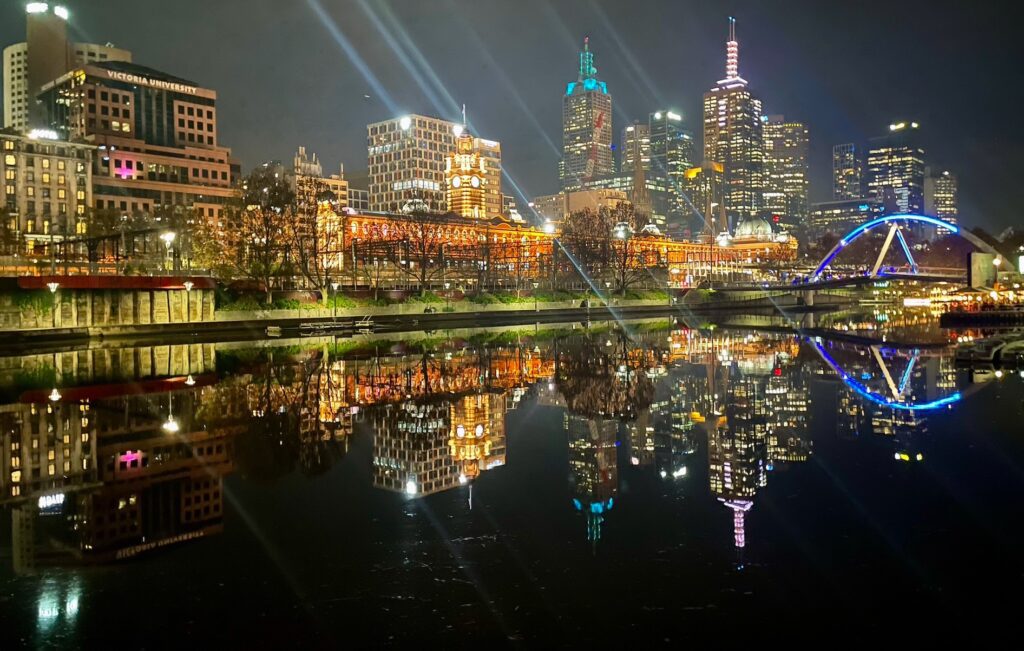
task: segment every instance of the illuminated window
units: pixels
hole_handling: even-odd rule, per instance
[[[16,163],[16,158],[15,156],[11,154],[7,154],[5,157],[5,164],[8,165],[15,165]]]
[[[44,158],[43,160],[42,158],[42,165],[43,169],[49,169],[51,163],[50,159],[48,159]]]
[[[42,182],[45,183],[50,183],[51,181],[51,177],[49,173],[44,172],[42,175]]]
[[[65,170],[66,166],[66,164],[64,160],[59,160],[57,164],[58,171],[59,170]]]

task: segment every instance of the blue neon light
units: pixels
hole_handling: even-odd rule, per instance
[[[901,380],[899,389],[901,396],[904,391],[909,380],[910,376],[915,364],[916,357],[910,360]]]
[[[826,352],[821,343],[815,341],[814,344],[818,352],[846,384],[857,393],[863,397],[883,406],[910,411],[921,411],[938,409],[961,400],[962,396],[958,391],[949,396],[926,403],[913,405],[897,402],[882,397],[872,392],[840,368],[837,362]]]
[[[898,214],[881,217],[862,224],[851,231],[841,239],[839,243],[814,272],[812,277],[816,279],[838,254],[842,250],[863,233],[881,224],[899,221],[908,221],[925,223],[947,230],[954,234],[959,233],[959,227],[935,218],[922,215],[908,214]]]

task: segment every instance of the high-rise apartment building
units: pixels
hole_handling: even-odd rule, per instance
[[[65,74],[73,67],[104,61],[118,61],[131,62],[132,53],[109,44],[75,43],[69,42],[67,32],[68,11],[63,6],[34,1],[26,6],[26,41],[8,46],[3,51],[3,69],[4,127],[24,132],[33,126],[42,128],[44,112],[36,105],[36,96],[44,84]],[[35,123],[30,125],[30,114],[35,110]]]
[[[193,82],[136,64],[110,61],[82,66],[44,85],[39,96],[52,129],[66,140],[88,142],[99,147],[93,166],[93,201],[96,208],[139,214],[170,208],[193,208],[197,216],[219,217],[233,194],[232,182],[237,174],[230,157],[230,149],[220,146],[217,139],[216,91],[200,87]]]
[[[936,217],[956,226],[958,218],[958,188],[957,177],[948,170],[940,171],[929,169],[926,174],[924,188],[925,214]]]
[[[416,211],[443,212],[447,209],[445,183],[445,159],[456,147],[456,138],[462,126],[450,121],[418,115],[408,115],[372,124],[367,126],[368,141],[369,207],[371,211],[392,212],[412,212]]]
[[[638,152],[645,172],[651,172],[651,150],[650,129],[649,125],[638,122],[634,122],[623,129],[620,150],[620,171],[624,173],[630,173],[635,169],[634,161],[636,153]]]
[[[762,194],[764,187],[764,152],[761,102],[747,88],[747,81],[740,77],[738,69],[738,43],[735,36],[735,19],[729,18],[730,33],[727,48],[726,76],[703,96],[704,159],[721,163],[724,170],[724,199],[726,212],[733,223],[755,216],[762,209]]]
[[[925,153],[921,144],[918,123],[901,121],[890,125],[888,135],[870,139],[867,167],[869,196],[883,203],[886,213],[920,213],[924,208]]]
[[[682,117],[679,113],[671,110],[660,110],[650,114],[648,120],[650,139],[650,165],[646,168],[652,176],[664,178],[667,191],[666,219],[669,224],[682,228],[690,211],[683,189],[686,171],[695,165],[695,155],[693,134],[683,126]]]
[[[764,208],[773,218],[778,217],[777,223],[785,227],[792,228],[804,225],[808,211],[809,159],[809,137],[807,125],[799,122],[787,122],[781,114],[764,118],[765,170]]]
[[[596,177],[614,174],[614,164],[612,152],[612,98],[608,91],[606,83],[598,79],[593,57],[589,49],[589,37],[584,39],[583,49],[579,54],[578,80],[568,83],[563,100],[563,156],[559,166],[563,188],[578,189],[586,182]]]
[[[832,171],[833,187],[832,196],[833,200],[839,201],[859,198],[864,196],[863,177],[863,168],[859,148],[853,143],[845,143],[834,146],[832,152]]]

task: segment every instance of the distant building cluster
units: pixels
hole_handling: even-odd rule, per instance
[[[428,213],[523,222],[519,201],[528,201],[527,220],[552,229],[572,211],[630,204],[662,233],[677,240],[726,244],[735,239],[773,239],[788,233],[813,237],[846,229],[873,216],[903,212],[928,213],[953,224],[958,220],[956,174],[930,164],[920,143],[920,124],[901,120],[865,146],[847,142],[833,147],[833,189],[830,201],[809,204],[809,126],[803,121],[766,113],[761,100],[740,73],[736,21],[730,17],[724,76],[703,95],[700,144],[681,112],[664,106],[621,128],[616,149],[611,89],[599,76],[589,37],[578,54],[576,75],[562,93],[562,144],[559,193],[529,198],[504,193],[501,143],[474,132],[463,114],[461,121],[416,114],[400,115],[367,125],[366,171],[326,173],[316,153],[299,146],[288,174],[297,184],[314,178],[329,186],[338,205],[352,211],[412,215]],[[230,149],[219,143],[217,92],[198,83],[135,63],[132,53],[111,44],[75,43],[69,37],[69,12],[63,6],[37,1],[26,5],[26,40],[3,49],[5,232],[27,253],[43,251],[53,243],[85,232],[94,211],[151,216],[188,210],[197,217],[218,219],[235,193],[241,170]]]

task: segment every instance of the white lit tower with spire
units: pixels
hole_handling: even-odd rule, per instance
[[[740,221],[756,216],[761,209],[764,184],[764,151],[761,101],[750,92],[747,81],[739,75],[739,46],[736,36],[735,18],[729,17],[729,39],[726,45],[726,76],[705,94],[703,104],[704,146],[704,159],[723,165],[723,193],[726,214],[733,226]]]

